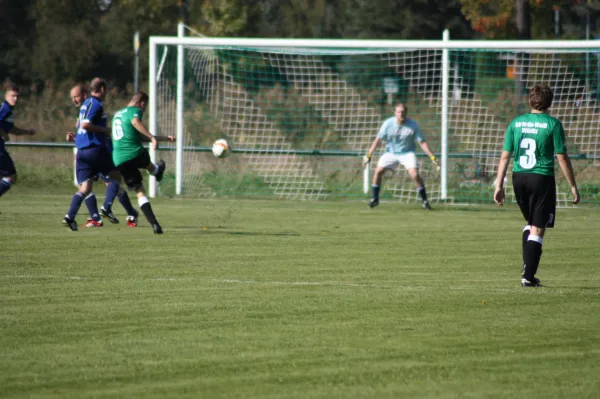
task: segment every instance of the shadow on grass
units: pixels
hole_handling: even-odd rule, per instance
[[[195,231],[199,233],[206,234],[225,234],[230,235],[253,236],[300,236],[300,233],[286,232],[266,232],[244,231],[230,231],[222,230],[218,228],[208,229],[204,230],[195,226],[177,226],[173,229],[178,229]]]

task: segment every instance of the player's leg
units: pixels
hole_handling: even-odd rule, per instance
[[[17,177],[16,169],[12,160],[8,153],[2,153],[0,156],[0,197],[10,190],[12,186],[16,183]]]
[[[98,180],[99,175],[107,176],[109,171],[107,164],[107,154],[105,149],[101,147],[94,147],[77,152],[79,158],[81,153],[81,160],[84,161],[89,168],[89,174],[86,180],[88,181],[89,189],[84,201],[89,211],[90,217],[85,224],[85,227],[103,227],[103,222],[98,207],[98,202],[96,197],[92,190],[93,182]]]
[[[148,221],[151,225],[153,229],[154,234],[163,234],[162,228],[157,220],[145,191],[144,186],[140,184],[135,190],[138,199],[138,203],[144,215]]]
[[[120,187],[117,193],[117,198],[127,214],[127,218],[128,226],[133,227],[137,227],[138,212],[133,206],[131,202],[128,194],[126,190],[121,186]],[[111,176],[114,176],[114,179],[119,181],[119,185],[123,180],[121,173],[120,173],[116,167],[111,173]]]
[[[161,159],[158,163],[155,164],[149,161],[145,167],[144,167],[150,174],[155,176],[157,181],[161,181],[163,177],[164,172],[166,168],[166,166],[165,162]]]
[[[515,173],[512,176],[513,189],[516,201],[527,224],[522,231],[522,242],[523,274],[525,271],[525,258],[526,246],[531,229],[529,197],[529,194],[527,190],[527,174]]]
[[[534,286],[540,285],[539,280],[535,277],[537,273],[542,255],[543,239],[546,228],[554,228],[556,209],[556,186],[554,176],[532,175],[532,181],[531,185],[532,195],[532,202],[531,229],[525,247],[524,256],[525,266],[524,266],[527,282],[533,282]],[[527,283],[523,285],[529,286]]]
[[[149,155],[145,153],[134,159],[117,166],[124,180],[128,187],[136,192],[139,207],[146,218],[151,225],[155,234],[161,234],[163,233],[162,229],[157,220],[146,194],[143,184],[143,178],[139,168],[147,168],[150,162],[149,159]]]
[[[400,161],[407,170],[411,178],[415,184],[417,191],[422,203],[422,207],[427,210],[431,210],[432,209],[429,203],[424,182],[418,171],[416,154],[412,152],[400,156]]]
[[[377,166],[372,181],[372,197],[368,203],[369,207],[373,208],[379,204],[379,196],[384,174],[386,170],[395,170],[399,162],[397,158],[394,154],[390,153],[385,153],[379,158]]]
[[[417,192],[421,200],[422,206],[424,209],[428,210],[432,209],[429,203],[424,182],[422,178],[418,172],[418,169],[414,168],[409,168],[408,172],[411,178],[414,182],[416,186]]]
[[[5,194],[5,193],[11,189],[12,185],[16,183],[16,174],[5,176],[4,176],[0,178],[0,197]],[[0,176],[2,176],[1,173]]]
[[[92,180],[91,179],[83,181],[79,185],[78,191],[73,195],[72,200],[67,213],[63,219],[63,223],[73,231],[77,231],[78,227],[75,219],[80,208],[85,199],[87,199],[92,194]],[[78,182],[80,181],[79,174],[78,175]],[[90,214],[93,212],[90,210]]]
[[[90,217],[89,217],[84,226],[87,227],[102,227],[103,223],[98,208],[97,199],[93,191],[93,184],[94,180],[90,180],[81,185],[80,190],[88,193],[84,196],[84,201],[89,212]]]
[[[525,257],[524,259],[525,253],[525,247],[527,243],[531,230],[532,225],[526,224],[528,225],[524,226],[522,233],[522,247],[523,261],[523,265],[525,265]]]
[[[85,201],[90,213],[90,218],[86,223],[86,227],[91,220],[95,222],[91,224],[101,226],[102,224],[98,211],[95,197],[92,191],[93,187],[93,182],[98,173],[94,170],[93,159],[93,151],[87,149],[77,151],[76,166],[76,176],[79,187],[77,192],[73,196],[68,212],[63,219],[63,223],[73,231],[79,230],[75,219],[82,204]]]
[[[121,176],[116,169],[112,160],[112,155],[107,151],[103,149],[99,159],[98,165],[104,178],[105,186],[106,184],[105,200],[100,210],[101,214],[114,224],[118,224],[119,220],[115,216],[112,211],[112,205],[120,189]]]

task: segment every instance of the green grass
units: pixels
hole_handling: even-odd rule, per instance
[[[539,276],[547,287],[527,290],[519,286],[521,218],[516,207],[440,207],[428,213],[413,205],[384,204],[372,211],[362,202],[322,202],[156,199],[152,204],[165,229],[165,236],[153,236],[145,220],[137,230],[115,225],[72,233],[59,224],[71,198],[65,195],[45,197],[17,188],[0,199],[0,397],[5,398],[201,398],[389,398],[412,397],[441,398],[593,398],[600,392],[600,281],[597,209],[558,210],[557,227],[546,238]]]

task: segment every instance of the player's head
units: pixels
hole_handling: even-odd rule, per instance
[[[87,91],[83,85],[79,84],[77,84],[71,89],[70,94],[73,103],[76,107],[80,107],[85,99],[87,98]]]
[[[5,91],[5,95],[4,97],[6,102],[12,107],[16,106],[19,96],[19,87],[13,84],[9,84],[6,88]]]
[[[102,100],[105,97],[107,89],[107,84],[105,80],[101,78],[97,77],[91,81],[90,87],[90,91],[93,96],[97,97]]]
[[[553,99],[553,93],[551,89],[547,84],[543,83],[538,83],[531,88],[529,92],[529,103],[532,109],[539,111],[546,111],[551,106]]]
[[[406,106],[402,103],[396,103],[394,110],[394,114],[396,117],[398,123],[401,124],[406,120],[407,113],[408,111]]]
[[[147,94],[143,92],[138,92],[133,95],[133,96],[130,101],[129,106],[134,106],[140,108],[144,112],[149,98]]]

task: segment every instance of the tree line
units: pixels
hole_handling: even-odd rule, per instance
[[[117,87],[125,88],[133,79],[133,34],[139,30],[141,39],[140,60],[142,81],[147,75],[148,37],[152,35],[175,35],[177,23],[182,21],[205,36],[309,38],[382,39],[440,39],[443,30],[447,28],[454,39],[578,39],[596,36],[596,18],[600,13],[600,0],[501,0],[497,1],[463,0],[167,0],[0,0],[0,77],[18,84],[39,89],[66,81],[87,81],[93,76],[102,76]]]

